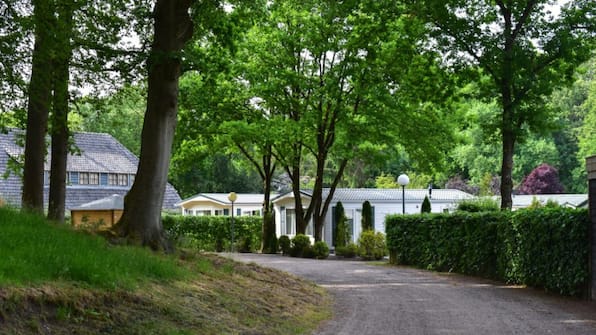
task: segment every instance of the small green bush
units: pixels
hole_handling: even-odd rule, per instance
[[[323,241],[316,241],[313,247],[316,259],[324,259],[328,258],[329,254],[329,248],[327,244]]]
[[[458,203],[456,210],[464,212],[483,212],[496,211],[500,211],[500,207],[496,200],[489,198],[478,198],[480,199],[469,200],[465,200]]]
[[[386,254],[386,249],[385,236],[382,232],[367,231],[363,231],[358,240],[358,255],[364,259],[369,260],[379,260],[383,258]]]
[[[305,249],[306,249],[311,246],[310,238],[307,236],[303,234],[297,234],[292,240],[292,245],[290,255],[294,257],[303,257]]]
[[[340,247],[336,247],[335,252],[337,256],[341,256],[345,258],[354,258],[357,254],[358,250],[358,246],[355,243],[351,242],[346,245],[347,246]]]
[[[291,250],[291,242],[290,238],[286,235],[283,235],[279,237],[278,242],[279,248],[282,252],[285,255],[289,255]]]

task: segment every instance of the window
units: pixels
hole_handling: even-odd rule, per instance
[[[285,222],[285,224],[286,234],[291,235],[295,234],[296,219],[295,210],[296,209],[286,209]]]
[[[92,185],[99,185],[99,173],[89,173],[89,184]]]
[[[84,172],[80,172],[79,175],[79,184],[86,185],[90,184],[89,183],[89,173]]]
[[[114,173],[110,173],[108,176],[108,185],[118,185],[118,175]]]
[[[222,210],[215,210],[215,216],[220,216],[224,215],[224,211]]]
[[[128,184],[128,175],[124,174],[118,174],[118,185],[121,186],[127,186]]]
[[[195,210],[195,215],[198,216],[211,216],[211,210],[197,210],[196,212]]]

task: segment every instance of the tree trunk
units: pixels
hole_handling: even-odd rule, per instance
[[[268,148],[267,152],[263,157],[263,188],[264,192],[263,215],[262,238],[261,253],[277,253],[277,244],[275,222],[271,208],[270,197],[272,180],[275,169],[275,165],[272,161],[273,158],[270,145]]]
[[[138,243],[156,250],[162,249],[169,250],[168,245],[163,233],[161,214],[177,117],[178,82],[181,71],[181,61],[179,53],[185,44],[192,36],[192,22],[188,14],[191,0],[157,0],[154,12],[154,40],[148,63],[149,70],[147,104],[142,133],[141,153],[136,177],[132,187],[126,196],[123,214],[115,229],[116,233],[134,243]]]
[[[69,134],[68,125],[69,97],[68,87],[69,85],[69,66],[72,55],[72,50],[70,40],[72,33],[72,27],[73,5],[70,0],[61,1],[58,11],[59,16],[57,24],[56,37],[56,53],[54,65],[54,77],[53,86],[54,90],[52,114],[51,119],[51,156],[50,183],[48,207],[48,219],[63,223],[65,212],[66,184],[68,145]]]
[[[44,167],[46,148],[45,136],[46,134],[51,92],[52,65],[52,56],[53,41],[51,33],[53,29],[53,9],[48,1],[34,0],[35,43],[32,58],[32,66],[28,92],[28,102],[24,159],[23,178],[22,201],[21,205],[23,210],[43,213],[43,201]]]
[[[512,178],[513,162],[513,158],[515,142],[515,136],[513,131],[503,129],[502,140],[502,148],[503,152],[502,156],[501,179],[501,184],[500,188],[501,196],[501,210],[510,210],[512,207],[512,195],[513,183]]]
[[[513,157],[516,134],[514,119],[515,108],[513,100],[514,72],[513,68],[514,50],[515,39],[512,33],[513,25],[510,11],[504,11],[502,14],[505,22],[505,26],[503,34],[505,40],[504,47],[504,57],[501,72],[500,84],[502,111],[501,129],[502,135],[502,156],[501,179],[501,210],[510,210],[512,207],[512,195],[513,183],[512,179],[513,161]]]

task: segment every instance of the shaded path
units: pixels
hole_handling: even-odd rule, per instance
[[[274,255],[236,254],[232,257],[238,261],[251,262],[285,271],[310,280],[328,289],[335,299],[334,318],[322,325],[316,334],[326,335],[337,334],[553,334],[596,334],[596,302],[588,302],[548,295],[535,290],[509,286],[485,280],[454,275],[447,275],[408,268],[369,265],[360,261],[298,259]]]

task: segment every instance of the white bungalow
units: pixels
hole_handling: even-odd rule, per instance
[[[338,188],[335,192],[325,219],[323,238],[328,245],[333,246],[333,224],[337,202],[341,201],[347,216],[353,242],[357,241],[361,231],[361,212],[364,201],[370,201],[373,211],[374,230],[385,233],[385,216],[392,214],[402,214],[405,204],[405,214],[417,214],[421,212],[421,205],[425,196],[429,196],[431,203],[431,211],[435,213],[454,211],[458,202],[475,198],[474,196],[459,190],[449,189],[405,189],[405,201],[402,201],[402,189],[354,189]],[[285,235],[291,236],[295,235],[296,220],[293,192],[288,192],[272,199],[275,211],[276,232],[278,236]],[[312,192],[308,190],[302,192],[302,200],[304,208],[309,205]],[[308,236],[313,234],[312,222],[310,222],[306,232]],[[323,189],[323,199],[329,195],[329,189]]]
[[[206,216],[211,215],[231,215],[232,204],[228,197],[229,193],[201,193],[183,200],[174,205],[181,208],[182,215]],[[234,202],[234,216],[261,216],[263,207],[264,194],[246,194],[238,193],[237,198]],[[275,193],[272,197],[276,196]]]

